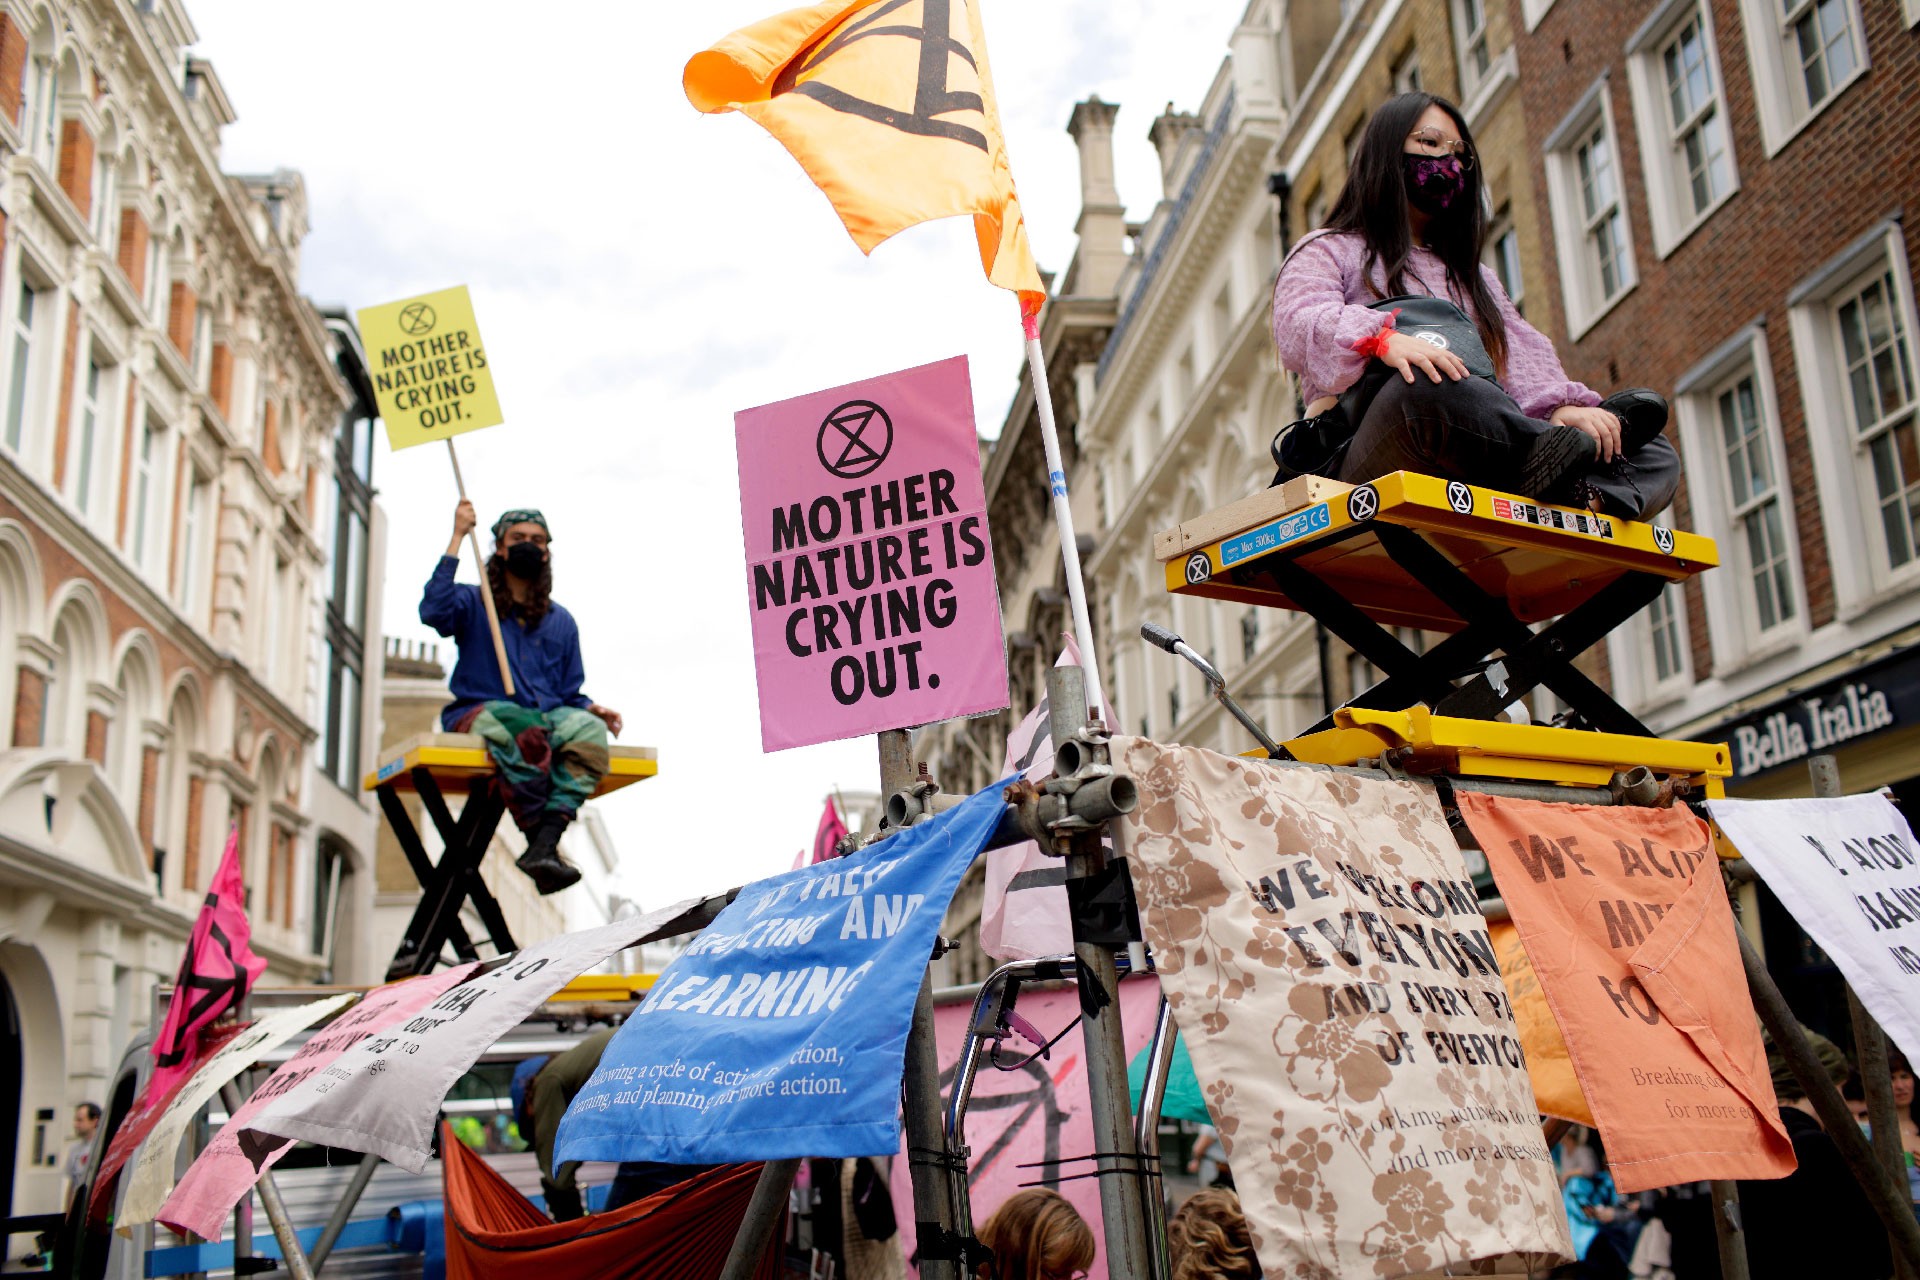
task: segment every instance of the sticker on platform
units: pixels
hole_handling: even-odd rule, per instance
[[[1448,482],[1446,493],[1446,498],[1449,505],[1456,513],[1469,514],[1473,508],[1473,496],[1468,486],[1458,480]]]
[[[1184,571],[1187,584],[1199,584],[1210,580],[1213,571],[1211,561],[1205,551],[1193,553],[1186,561]]]
[[[1599,515],[1496,497],[1492,504],[1494,515],[1499,518],[1543,528],[1565,531],[1611,540],[1616,537],[1613,520]]]
[[[1664,554],[1672,554],[1675,546],[1675,538],[1673,529],[1655,524],[1652,528],[1652,536],[1658,550]]]
[[[1376,488],[1371,483],[1354,489],[1347,497],[1347,508],[1349,519],[1355,522],[1362,522],[1372,519],[1379,511],[1379,496]]]
[[[1220,543],[1220,556],[1223,567],[1264,554],[1330,527],[1331,519],[1328,504],[1321,504],[1228,539]],[[1193,568],[1189,561],[1189,576]]]

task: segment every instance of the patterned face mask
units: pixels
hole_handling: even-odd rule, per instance
[[[1455,156],[1432,156],[1403,152],[1403,172],[1409,201],[1416,208],[1430,216],[1437,216],[1452,206],[1466,192],[1466,166]]]

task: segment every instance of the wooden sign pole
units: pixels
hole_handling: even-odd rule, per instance
[[[477,526],[469,531],[471,550],[480,576],[480,594],[488,619],[495,653],[507,698],[514,698],[516,691],[504,643],[500,620],[477,535]],[[446,441],[460,499],[466,502],[468,498],[453,439],[449,436]]]

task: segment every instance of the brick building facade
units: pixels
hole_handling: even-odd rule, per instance
[[[150,1018],[154,985],[171,978],[231,827],[240,836],[256,951],[270,962],[266,982],[364,981],[375,814],[355,788],[377,718],[377,686],[362,679],[364,635],[377,634],[380,515],[371,497],[372,418],[357,340],[343,319],[325,319],[296,291],[306,198],[298,173],[234,176],[220,169],[220,130],[235,118],[212,67],[187,51],[196,37],[179,0],[0,1],[0,594],[0,999],[9,1004],[0,1052],[0,1199],[15,1213],[58,1209],[62,1190],[55,1162],[74,1103],[101,1097],[122,1052]]]
[[[1906,787],[1920,770],[1920,723],[1897,714],[1906,686],[1920,681],[1905,652],[1920,635],[1920,465],[1913,267],[1920,240],[1911,205],[1920,158],[1920,5],[1907,0],[1669,0],[1665,3],[1514,0],[1518,62],[1530,127],[1527,153],[1545,202],[1554,269],[1542,279],[1570,372],[1601,390],[1644,384],[1671,394],[1687,478],[1675,522],[1719,539],[1724,566],[1670,593],[1610,644],[1616,691],[1662,732],[1732,742],[1739,794],[1805,793],[1804,754],[1839,745],[1847,788]]]

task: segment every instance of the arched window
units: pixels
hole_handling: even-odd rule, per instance
[[[190,689],[183,687],[174,694],[167,717],[168,729],[160,763],[155,824],[154,869],[162,895],[178,892],[186,898],[196,897],[202,888],[202,871],[199,853],[202,836],[204,781],[193,773],[192,758],[200,739],[200,717]]]
[[[60,612],[52,631],[53,658],[49,675],[43,733],[44,745],[62,749],[77,757],[84,750],[87,712],[86,686],[96,668],[96,639],[91,621],[78,604],[70,604]]]
[[[51,23],[43,23],[32,39],[23,81],[23,105],[20,118],[26,130],[26,150],[51,174],[57,162],[59,122],[59,99],[61,88],[61,67],[57,60]]]
[[[346,924],[342,919],[345,903],[351,900],[349,886],[353,873],[351,861],[345,847],[330,835],[321,838],[317,845],[309,939],[311,951],[323,960],[324,966],[318,979],[323,982],[335,980],[341,938]]]

